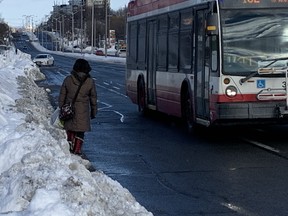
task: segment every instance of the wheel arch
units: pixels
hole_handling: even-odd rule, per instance
[[[192,90],[191,89],[191,85],[189,81],[190,80],[185,79],[182,83],[181,88],[181,117],[183,121],[188,132],[191,132],[196,123],[195,122],[195,112],[193,99],[194,99]]]
[[[143,74],[139,74],[137,81],[137,97],[138,111],[143,113],[144,114],[147,109],[147,103],[146,98],[147,100],[146,90],[146,86],[145,79]]]
[[[191,88],[191,86],[190,82],[186,79],[184,80],[183,81],[181,87],[181,114],[183,117],[183,108],[185,100],[187,96],[187,92],[189,94],[190,98],[191,102],[192,100],[191,107],[193,112],[193,116],[195,116],[193,104],[194,104],[193,101],[193,96]]]

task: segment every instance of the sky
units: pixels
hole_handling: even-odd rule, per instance
[[[70,153],[64,130],[52,126],[50,122],[51,115],[54,111],[49,101],[48,96],[49,89],[39,88],[34,81],[46,78],[31,60],[31,56],[18,50],[18,55],[13,48],[12,50],[0,55],[0,157],[0,214],[8,216],[90,216],[154,216],[151,212],[147,211],[141,204],[137,202],[131,193],[118,182],[105,175],[101,170],[89,171],[90,162]],[[86,54],[80,56],[90,61],[115,61],[116,57],[106,57]],[[119,58],[121,62],[125,63],[125,58]],[[69,53],[71,55],[81,55]]]
[[[45,15],[49,15],[53,10],[53,5],[68,4],[68,0],[0,0],[0,17],[4,19],[4,20],[9,26],[14,27],[20,27],[25,24],[25,20],[27,16],[32,16],[34,24],[41,23],[45,19]],[[110,0],[110,5],[113,10],[117,10],[122,7],[128,4],[129,0]]]

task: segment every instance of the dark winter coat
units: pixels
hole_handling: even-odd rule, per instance
[[[89,76],[84,82],[79,92],[74,105],[75,114],[73,119],[65,121],[64,125],[64,129],[77,132],[82,132],[91,131],[90,118],[95,118],[97,111],[97,94],[95,85],[94,81],[89,74],[86,74],[82,72],[78,72],[72,71],[70,75],[65,78],[61,87],[59,98],[59,107],[67,103],[71,102],[76,92],[81,80],[83,80],[85,76]]]

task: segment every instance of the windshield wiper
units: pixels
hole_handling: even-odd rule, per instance
[[[267,68],[276,62],[279,61],[284,60],[288,60],[288,57],[282,57],[284,58],[280,58],[270,59],[262,60],[261,62],[269,61],[269,63],[263,67],[258,69],[256,72],[253,72],[249,74],[249,75],[244,78],[240,79],[240,83],[241,85],[251,78],[258,74],[276,74],[285,73],[287,71],[287,67],[281,68],[276,68],[278,69],[272,68]],[[285,68],[286,70],[283,69]]]

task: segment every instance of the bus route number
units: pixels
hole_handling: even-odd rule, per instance
[[[259,4],[261,1],[262,0],[243,0],[243,4]]]

